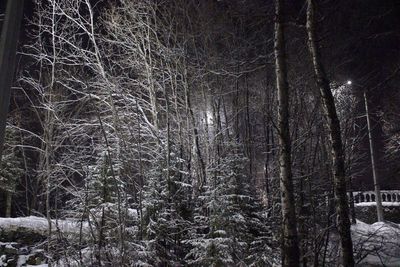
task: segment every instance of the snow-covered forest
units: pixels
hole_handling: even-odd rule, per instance
[[[1,5],[0,80],[1,98],[0,233],[0,266],[285,266],[400,266],[400,190],[399,170],[400,142],[399,40],[400,6],[396,1],[358,0],[322,1],[202,0],[26,0],[7,0]]]

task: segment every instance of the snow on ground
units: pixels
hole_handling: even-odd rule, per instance
[[[27,216],[29,217],[7,218],[0,218],[0,229],[15,230],[19,228],[23,228],[31,230],[38,233],[45,233],[48,228],[48,222],[46,218],[34,216]],[[80,222],[75,220],[56,220],[52,219],[52,228],[56,230],[56,225],[63,233],[79,233],[80,229]],[[82,230],[87,232],[88,226],[87,222],[83,222]]]
[[[396,267],[400,266],[400,225],[389,222],[378,222],[373,224],[369,224],[359,221],[354,225],[352,225],[352,234],[354,247],[354,251],[358,264],[370,266],[381,266]],[[10,218],[0,218],[0,229],[9,230],[15,230],[23,228],[28,229],[34,232],[45,234],[48,228],[48,222],[46,218],[33,216],[28,217]],[[58,220],[57,223],[60,230],[65,233],[79,233],[80,229],[80,222],[71,219],[65,220]],[[89,231],[88,223],[84,222],[82,226],[83,231]],[[56,220],[52,220],[53,227],[56,227]],[[0,258],[0,267],[2,262]]]
[[[0,229],[16,230],[19,228],[23,228],[30,229],[38,233],[46,233],[48,226],[48,222],[46,218],[42,217],[32,216],[27,217],[9,218],[0,218]],[[58,220],[52,219],[52,230],[59,228],[62,232],[67,233],[80,233],[81,222],[78,220],[70,218],[71,219],[66,219]],[[116,214],[118,209],[116,205],[111,203],[103,203],[98,207],[90,210],[90,221],[94,223],[93,221],[102,219],[102,212],[105,210],[110,217]],[[127,215],[129,219],[134,221],[138,220],[138,210],[129,208],[123,210]],[[82,222],[82,231],[88,233],[89,231],[89,225],[87,221]]]
[[[354,247],[354,251],[359,264],[375,266],[381,266],[396,267],[400,266],[400,225],[389,222],[378,222],[370,225],[360,221],[357,221],[356,225],[352,225],[352,235]]]

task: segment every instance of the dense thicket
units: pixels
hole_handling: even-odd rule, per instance
[[[27,40],[20,50],[23,62],[19,68],[9,116],[0,180],[1,214],[46,216],[48,220],[66,218],[78,222],[79,236],[72,239],[62,236],[56,226],[48,229],[47,254],[52,261],[88,266],[270,266],[280,262],[281,218],[282,203],[294,204],[292,212],[296,214],[300,261],[305,265],[335,264],[340,256],[336,244],[335,181],[332,168],[338,161],[332,155],[329,134],[335,129],[327,127],[320,95],[313,76],[312,58],[308,51],[305,5],[283,5],[285,16],[281,23],[287,37],[281,48],[287,52],[287,88],[290,92],[286,115],[279,112],[275,73],[274,40],[275,7],[272,1],[195,1],[189,0],[167,1],[155,0],[98,2],[85,0],[34,1],[34,10],[27,28]],[[335,73],[336,67],[347,65],[334,58],[342,47],[332,50],[326,32],[333,29],[331,9],[340,4],[322,3],[316,15],[316,29],[322,40],[314,40],[321,49],[322,62],[327,63],[324,90],[332,90],[341,131],[335,136],[342,139],[344,155],[340,163],[345,165],[346,177],[341,171],[341,196],[345,197],[345,182],[349,184],[363,169],[362,163],[366,157],[362,149],[365,132],[362,124],[357,127],[359,106],[354,86],[347,85],[342,72]],[[279,151],[282,146],[278,113],[288,119],[286,142],[292,147],[289,151],[293,195],[281,203]],[[388,153],[394,157],[399,155],[397,122],[399,113],[394,109],[381,114],[384,130],[388,137]],[[330,14],[325,21],[320,19],[324,13]],[[396,103],[388,100],[387,107]]]

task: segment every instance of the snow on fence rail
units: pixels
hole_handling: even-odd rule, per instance
[[[381,190],[382,205],[400,205],[400,190]],[[376,196],[375,191],[354,191],[353,194],[354,203],[358,204],[361,203],[372,203],[376,202]],[[347,194],[350,195],[350,193]]]

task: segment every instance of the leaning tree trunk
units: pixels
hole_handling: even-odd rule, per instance
[[[278,95],[278,118],[279,150],[280,180],[282,211],[282,266],[287,267],[295,267],[299,266],[299,247],[296,218],[294,193],[291,168],[291,144],[289,126],[289,88],[287,78],[286,58],[285,47],[285,42],[282,19],[282,0],[275,0],[275,8],[276,16],[274,45],[275,61],[276,79]]]
[[[0,44],[0,162],[3,149],[6,121],[8,111],[11,88],[13,80],[16,55],[16,51],[23,10],[23,0],[8,0],[5,17],[2,28]]]
[[[337,114],[333,97],[327,76],[321,61],[319,51],[317,45],[317,40],[315,26],[315,20],[314,11],[315,7],[314,0],[307,0],[308,5],[307,10],[307,29],[309,50],[311,55],[317,84],[319,88],[322,100],[326,127],[328,131],[331,144],[331,153],[333,165],[333,169],[336,207],[338,228],[340,236],[341,248],[341,261],[342,266],[350,267],[354,266],[353,249],[350,228],[349,211],[346,190],[346,181],[345,174],[344,153],[343,146],[341,137],[340,124]]]

